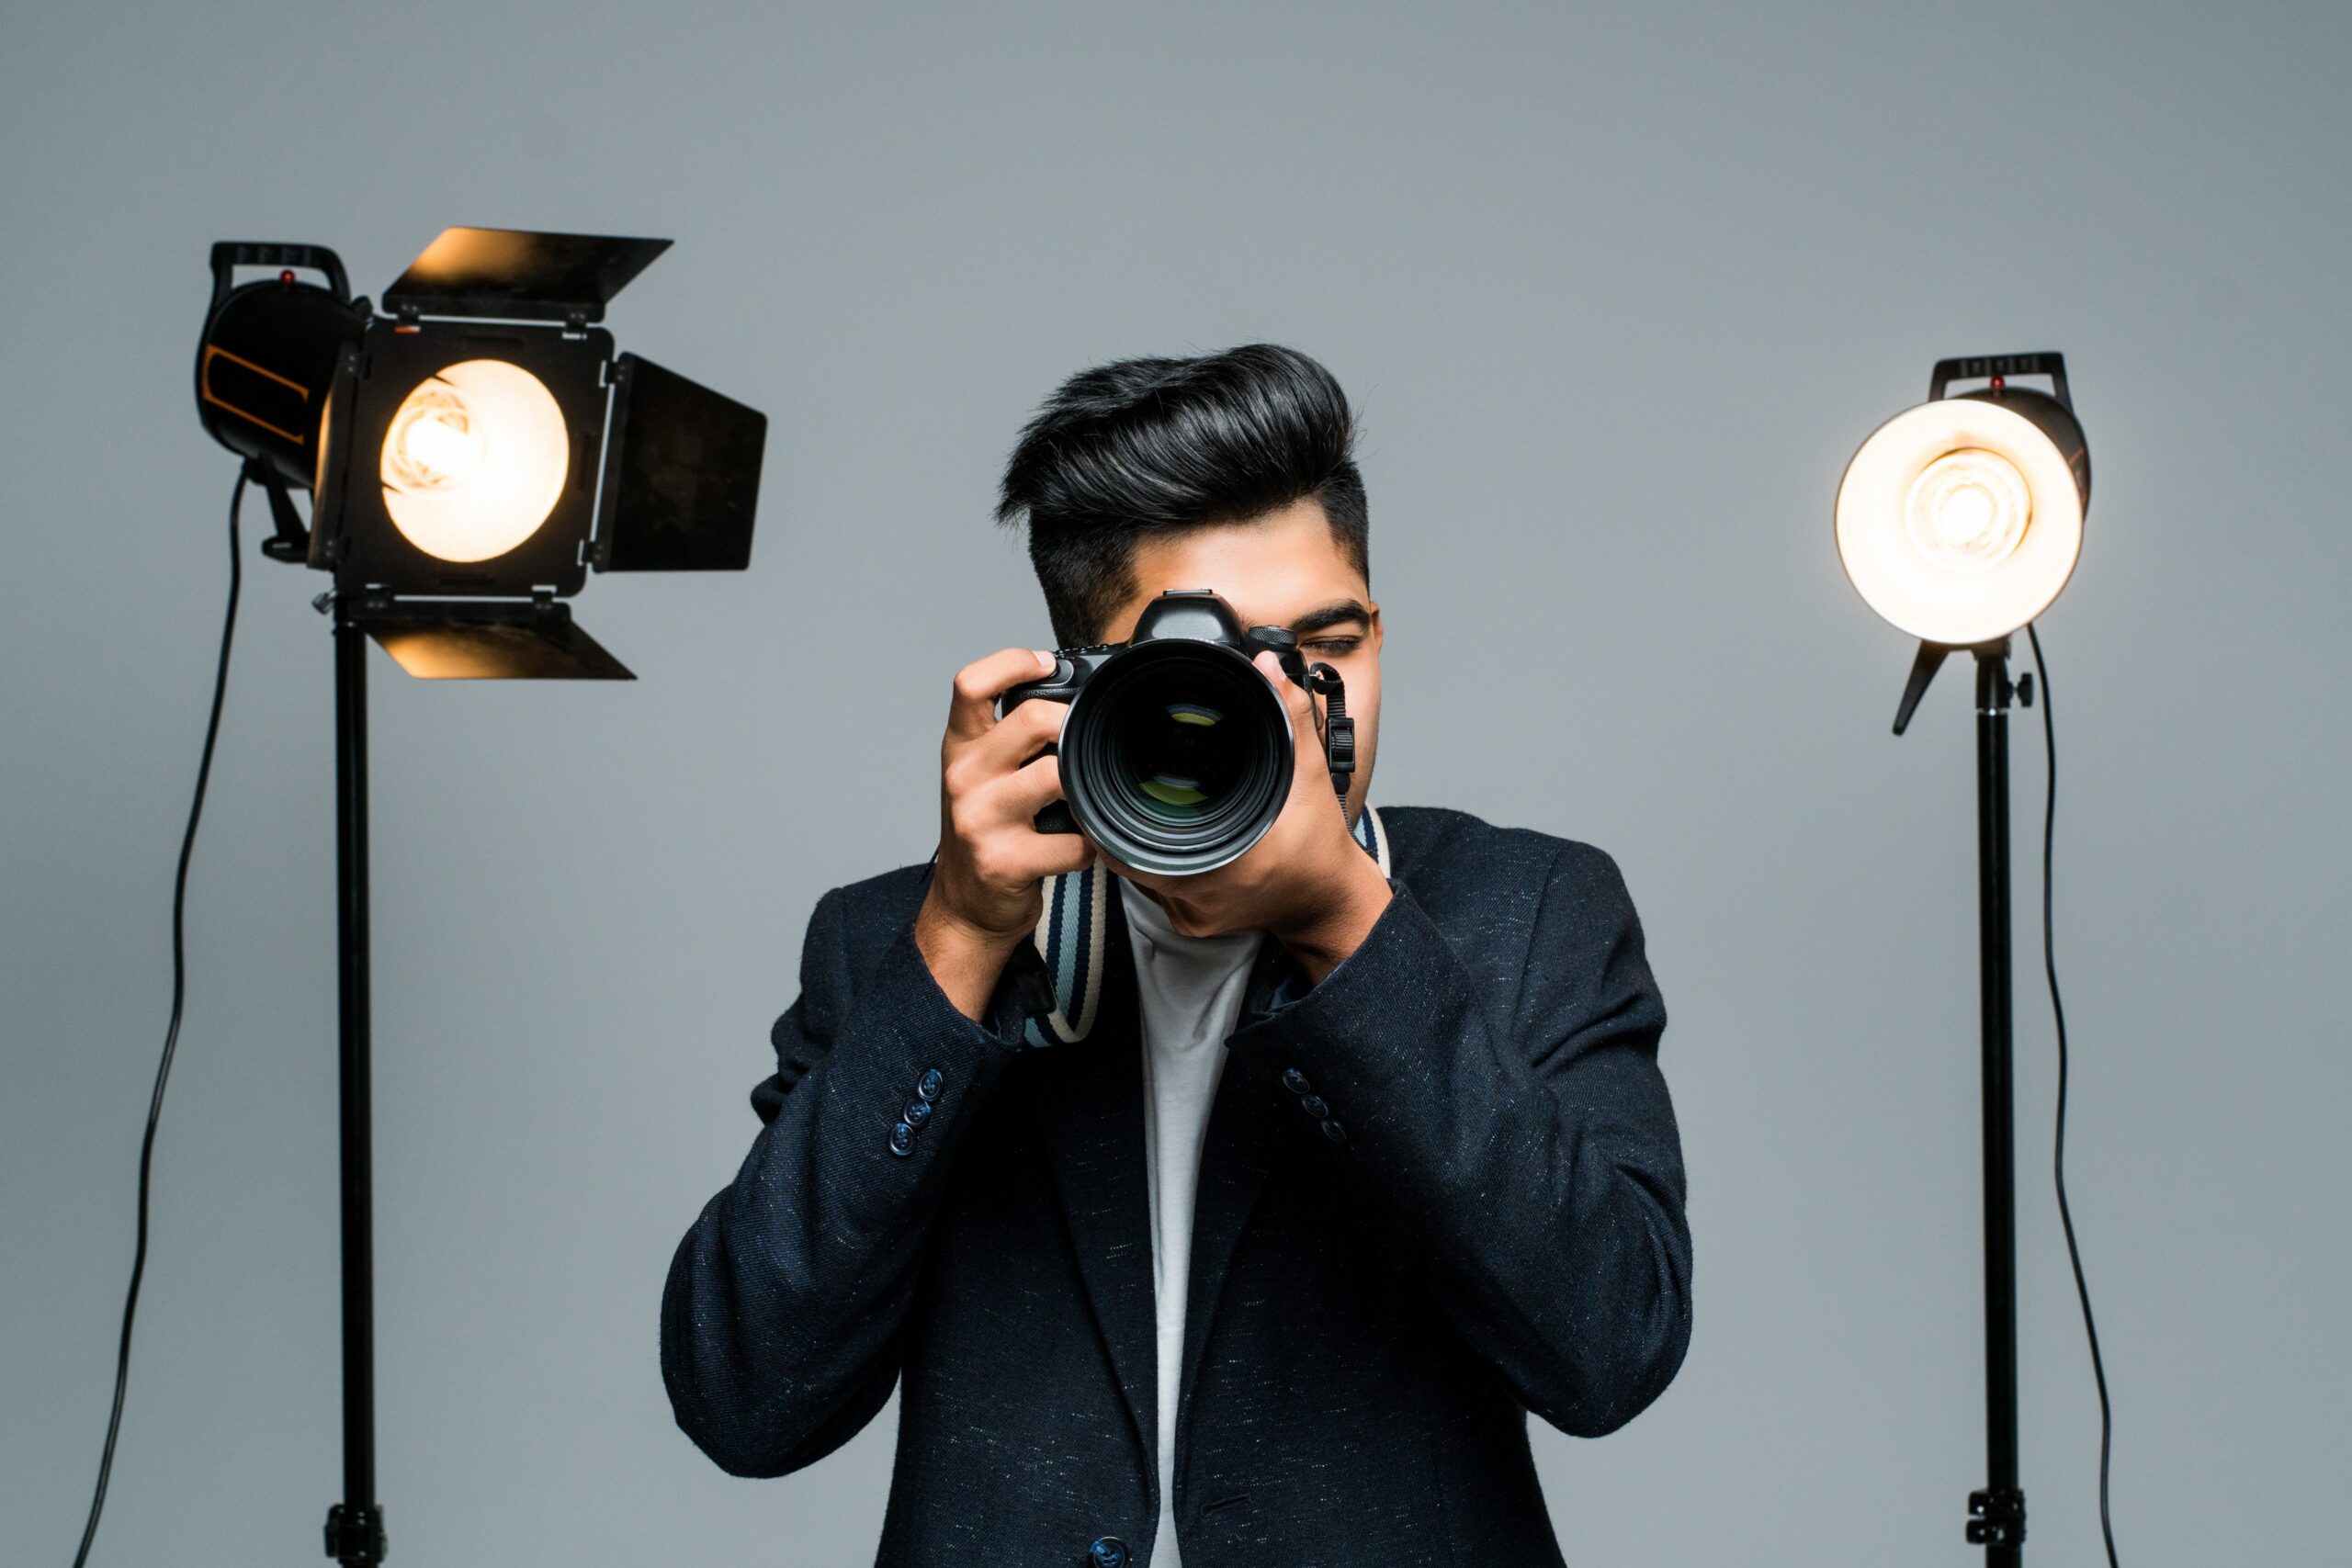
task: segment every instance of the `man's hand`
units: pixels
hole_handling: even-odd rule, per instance
[[[1096,847],[1081,835],[1039,833],[1034,815],[1062,794],[1057,756],[1037,754],[1056,740],[1069,704],[1035,697],[1023,703],[1000,720],[994,716],[995,697],[1022,682],[1040,679],[1054,668],[1051,655],[1013,647],[972,662],[957,671],[942,750],[941,840],[933,876],[915,922],[915,941],[937,983],[961,1012],[979,1022],[1006,961],[1033,931],[1043,911],[1043,878],[1091,864]]]
[[[1283,673],[1275,653],[1262,650],[1253,662],[1276,689],[1292,721],[1296,763],[1287,800],[1272,829],[1241,857],[1213,872],[1174,877],[1134,870],[1103,852],[1106,862],[1120,874],[1158,896],[1178,931],[1202,937],[1245,929],[1265,929],[1282,944],[1317,983],[1361,943],[1394,894],[1386,878],[1353,837],[1331,780],[1309,693]]]

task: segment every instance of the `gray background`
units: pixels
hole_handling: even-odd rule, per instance
[[[132,1235],[135,1155],[169,998],[168,891],[212,678],[232,463],[198,427],[187,373],[218,237],[329,243],[374,294],[447,222],[661,234],[679,243],[616,307],[619,339],[772,415],[759,544],[748,576],[594,581],[580,615],[643,678],[632,685],[423,684],[373,662],[382,1484],[396,1562],[867,1562],[887,1489],[896,1405],[820,1468],[765,1484],[724,1477],[674,1430],[657,1371],[655,1313],[672,1246],[757,1131],[747,1101],[822,890],[929,854],[948,676],[973,656],[1050,637],[1019,538],[988,521],[993,479],[1017,424],[1059,377],[1104,357],[1280,339],[1325,357],[1362,408],[1388,694],[1375,800],[1445,804],[1600,843],[1625,868],[1672,1015],[1662,1058],[1683,1122],[1697,1260],[1695,1342],[1663,1400],[1607,1441],[1534,1431],[1555,1521],[1578,1563],[1964,1563],[1963,1495],[1982,1483],[1971,729],[1964,677],[1947,671],[1906,739],[1887,732],[1911,649],[1842,580],[1828,522],[1843,461],[1945,354],[2064,349],[2099,475],[2081,570],[2043,623],[2066,764],[2056,863],[2060,963],[2076,1051],[2072,1185],[2118,1408],[2113,1505],[2132,1564],[2329,1559],[2346,1452],[2344,706],[2352,13],[2338,6],[1634,8],[751,6],[21,6],[0,49],[5,283],[0,802],[0,1561],[67,1561],[98,1457]],[[330,644],[315,577],[254,556],[190,899],[188,1010],[156,1158],[153,1243],[100,1560],[308,1563],[338,1484]],[[2055,1060],[2039,965],[2040,713],[2016,737],[2024,1454],[2035,1562],[2095,1558],[2097,1405],[2047,1174]]]

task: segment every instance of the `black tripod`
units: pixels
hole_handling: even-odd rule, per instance
[[[1964,650],[1974,655],[1982,1039],[1982,1096],[1988,1486],[1970,1493],[1966,1540],[1987,1548],[1988,1568],[2019,1568],[2026,1529],[2025,1497],[2018,1483],[2018,1386],[2009,795],[2007,717],[2013,694],[2022,706],[2032,702],[2032,675],[2027,672],[2013,687],[2007,673],[2008,637],[1969,646],[1921,642],[1893,728],[1902,735],[1928,683],[1948,653]]]

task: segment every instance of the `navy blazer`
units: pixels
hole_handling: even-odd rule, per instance
[[[1211,1109],[1201,1158],[1174,1461],[1174,1520],[1191,1568],[1562,1563],[1528,1447],[1527,1412],[1579,1437],[1610,1433],[1652,1404],[1679,1371],[1690,1336],[1692,1258],[1678,1128],[1657,1055],[1667,1016],[1628,893],[1613,859],[1591,845],[1438,807],[1384,807],[1395,895],[1358,950],[1313,985],[1276,941],[1263,943]],[[1026,1047],[1024,1021],[1051,1004],[1041,959],[1024,942],[976,1023],[940,990],[911,936],[932,867],[921,863],[828,891],[808,923],[797,997],[772,1031],[778,1069],[750,1092],[762,1126],[733,1180],[708,1201],[673,1254],[661,1308],[661,1367],[679,1427],[729,1473],[779,1477],[826,1457],[901,1391],[895,1464],[876,1562],[882,1567],[1144,1563],[1158,1516],[1155,1328],[1138,1009],[1118,897],[1093,1031],[1076,1044]]]

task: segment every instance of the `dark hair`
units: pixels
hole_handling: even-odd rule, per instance
[[[1312,496],[1319,502],[1348,562],[1369,582],[1367,512],[1362,479],[1351,456],[1352,417],[1343,391],[1326,367],[1296,350],[1260,343],[1190,358],[1138,357],[1089,368],[1063,383],[1025,426],[1005,468],[997,516],[1003,525],[1027,519],[1030,552],[1059,645],[1074,646],[1099,639],[1117,608],[1135,592],[1134,561],[1140,536],[1250,520]]]

